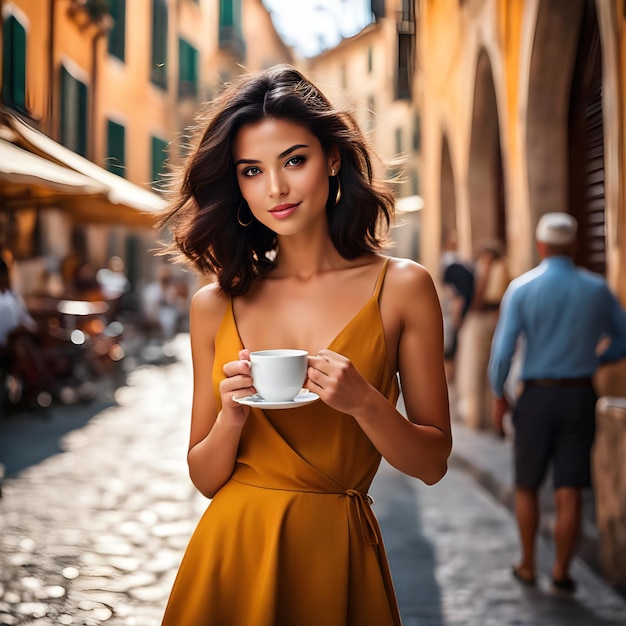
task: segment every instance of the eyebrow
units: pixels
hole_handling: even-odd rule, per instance
[[[310,147],[306,144],[297,144],[292,146],[279,154],[277,158],[281,159],[287,156],[298,149]],[[235,166],[242,164],[255,164],[261,161],[250,159],[240,159],[235,162]]]

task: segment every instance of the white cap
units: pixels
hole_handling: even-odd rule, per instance
[[[566,245],[573,242],[576,238],[577,230],[577,221],[572,215],[562,212],[552,212],[550,213],[545,213],[540,219],[537,225],[536,232],[536,238],[538,242],[556,245]]]

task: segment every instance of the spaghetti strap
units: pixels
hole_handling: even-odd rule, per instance
[[[373,297],[378,300],[382,287],[386,273],[389,262],[391,259],[391,257],[387,257],[383,265],[382,269],[380,273],[374,290]]]

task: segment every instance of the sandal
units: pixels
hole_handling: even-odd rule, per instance
[[[530,575],[530,576],[523,574],[521,569],[514,565],[512,567],[512,575],[520,582],[525,585],[530,586],[536,586],[536,579],[534,575]]]
[[[561,579],[552,578],[552,585],[555,589],[569,593],[573,593],[576,591],[577,587],[576,581],[568,576]]]

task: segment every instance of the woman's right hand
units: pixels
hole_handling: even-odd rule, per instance
[[[238,360],[233,361],[226,363],[223,367],[223,371],[226,377],[220,383],[219,388],[223,411],[227,409],[237,409],[239,414],[247,417],[250,411],[249,407],[239,404],[234,398],[240,399],[255,394],[256,390],[252,384],[250,357],[250,351],[245,349],[238,353]]]

